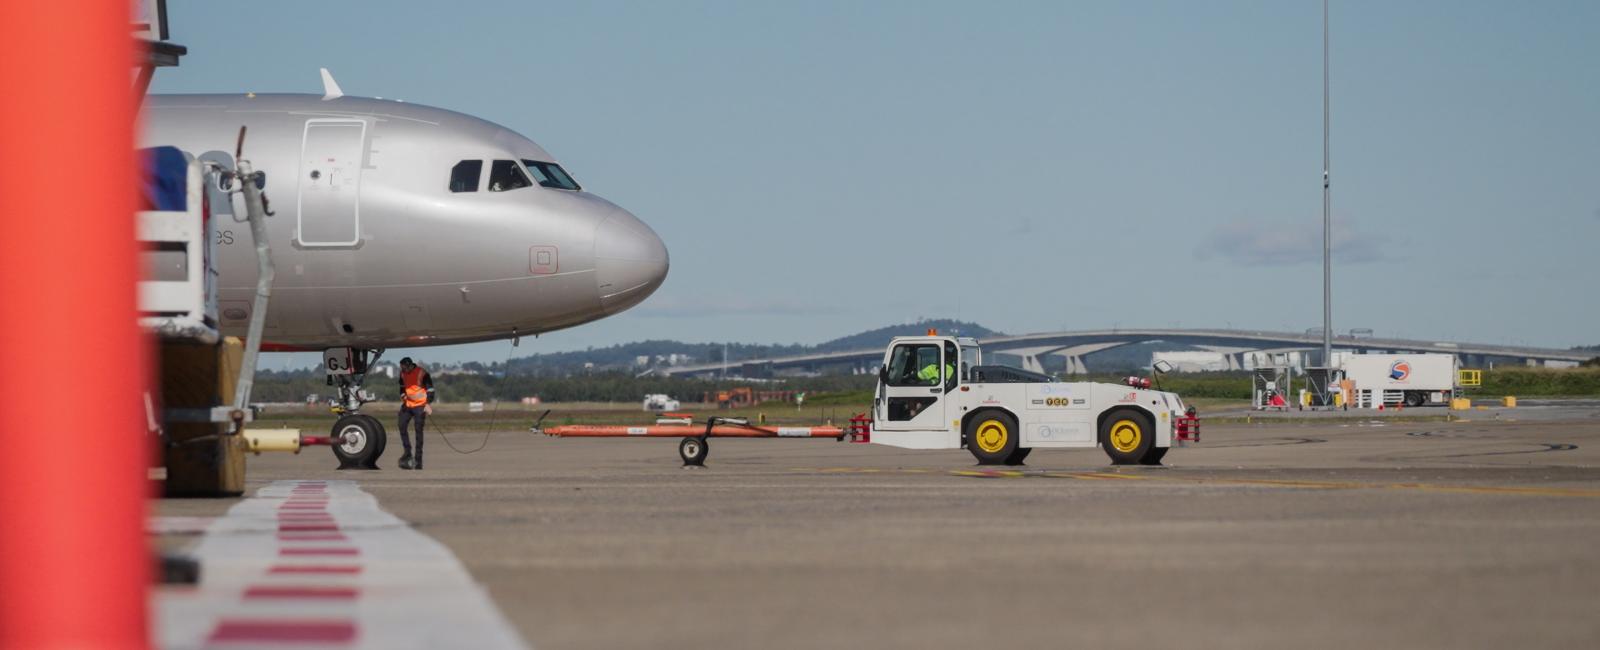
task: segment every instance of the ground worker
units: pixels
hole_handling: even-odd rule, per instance
[[[925,382],[930,385],[938,385],[940,377],[938,363],[931,363],[920,370],[917,375],[918,380]],[[945,366],[946,376],[954,376],[954,367],[948,364]]]
[[[411,357],[404,357],[400,363],[401,371],[399,381],[402,391],[402,404],[399,416],[399,429],[404,452],[398,463],[401,469],[415,469],[419,470],[423,468],[423,435],[426,417],[432,414],[431,402],[435,399],[434,387],[430,374],[415,364]],[[414,419],[416,426],[416,444],[414,456],[407,429],[409,425]]]

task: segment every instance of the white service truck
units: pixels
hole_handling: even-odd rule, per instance
[[[1091,382],[1061,382],[1041,374],[1008,367],[983,365],[981,349],[974,338],[939,336],[932,332],[927,336],[894,338],[885,353],[876,389],[869,442],[910,449],[967,449],[983,464],[1020,465],[1033,448],[1103,448],[1114,464],[1159,464],[1167,450],[1183,441],[1198,440],[1198,417],[1175,393],[1149,389],[1149,379],[1129,378],[1128,385]]]
[[[1402,405],[1412,407],[1430,404],[1449,404],[1456,393],[1458,369],[1456,355],[1418,353],[1414,354],[1346,354],[1339,358],[1339,366],[1345,379],[1352,383],[1351,405],[1358,408],[1376,408],[1380,405],[1391,406]]]
[[[648,394],[644,396],[643,405],[643,410],[658,413],[678,410],[681,405],[680,400],[672,399],[669,395],[663,394]]]

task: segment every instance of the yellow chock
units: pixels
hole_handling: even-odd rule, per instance
[[[1450,410],[1470,410],[1472,406],[1470,398],[1452,398],[1450,402]]]
[[[1507,408],[1515,408],[1517,405],[1517,398],[1514,396],[1505,396],[1502,400],[1503,406]]]

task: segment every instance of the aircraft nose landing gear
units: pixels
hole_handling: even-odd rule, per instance
[[[361,390],[369,365],[375,363],[382,354],[383,350],[372,351],[358,348],[332,348],[323,352],[324,367],[328,384],[336,387],[337,394],[333,400],[333,411],[341,416],[332,427],[331,434],[333,451],[340,463],[338,469],[379,469],[376,463],[386,447],[387,435],[383,425],[375,418],[357,412],[365,402]]]

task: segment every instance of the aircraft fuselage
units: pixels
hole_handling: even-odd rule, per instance
[[[276,276],[263,339],[269,348],[398,347],[462,343],[558,330],[612,315],[640,302],[662,284],[669,265],[666,249],[654,231],[629,212],[573,184],[549,154],[531,140],[492,123],[455,112],[401,102],[348,97],[327,100],[315,95],[150,95],[143,110],[143,146],[173,145],[200,159],[232,165],[239,127],[249,127],[242,155],[264,174],[272,215],[267,221]],[[243,336],[250,317],[256,272],[254,249],[240,199],[212,188],[208,193],[214,215],[209,226],[218,272],[220,326],[225,334]]]

